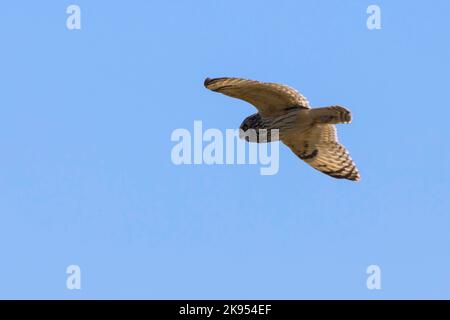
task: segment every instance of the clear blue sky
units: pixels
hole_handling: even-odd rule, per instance
[[[2,4],[0,16],[0,107],[0,298],[222,298],[289,299],[312,298],[450,298],[450,150],[449,146],[450,2],[443,1],[254,1],[9,1]],[[353,111],[353,124],[338,126],[339,134],[361,170],[362,180],[358,183],[332,179],[308,167],[284,146],[280,145],[280,171],[275,176],[261,176],[257,165],[175,166],[171,161],[171,132],[177,128],[192,129],[194,120],[202,120],[205,127],[224,129],[238,127],[244,117],[255,112],[251,105],[204,90],[204,77],[235,76],[289,84],[303,93],[314,106],[341,104]],[[366,289],[366,268],[373,263],[382,269],[382,290],[376,291]],[[66,29],[66,7],[73,2],[81,7],[82,30]],[[82,290],[66,289],[66,266],[78,264],[82,271]],[[367,30],[366,7],[378,3],[382,14],[382,30]]]

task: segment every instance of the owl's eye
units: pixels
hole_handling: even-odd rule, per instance
[[[248,127],[248,125],[247,124],[243,124],[242,129],[243,131],[247,131]]]

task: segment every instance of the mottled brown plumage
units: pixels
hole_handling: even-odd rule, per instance
[[[258,109],[258,113],[245,119],[240,128],[245,131],[249,129],[279,129],[279,137],[296,155],[314,168],[334,178],[347,179],[356,181],[360,179],[359,173],[347,150],[338,141],[334,124],[351,122],[351,112],[340,106],[334,106],[311,109],[307,99],[297,91],[289,86],[273,83],[268,83],[238,78],[221,78],[211,79],[207,78],[204,83],[206,88],[250,103]],[[258,139],[254,142],[265,142]]]

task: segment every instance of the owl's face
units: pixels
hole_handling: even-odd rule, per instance
[[[259,129],[262,129],[261,125],[262,125],[261,121],[261,117],[258,113],[245,118],[244,120],[240,126],[240,132],[239,134],[240,138],[245,140],[248,142],[257,142],[258,140]]]
[[[240,127],[241,130],[246,131],[249,129],[260,129],[262,124],[261,121],[261,116],[258,114],[260,113],[257,113],[245,118]]]

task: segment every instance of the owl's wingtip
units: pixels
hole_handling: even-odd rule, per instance
[[[212,79],[208,77],[204,80],[204,86],[207,88],[210,83],[211,83],[213,79]]]
[[[217,89],[224,86],[224,81],[225,81],[232,78],[223,77],[215,78],[211,78],[207,77],[204,81],[204,86],[208,89],[215,91],[217,91]]]

